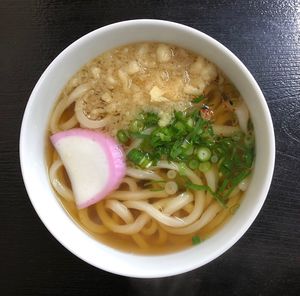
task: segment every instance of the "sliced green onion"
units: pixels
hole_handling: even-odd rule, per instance
[[[187,148],[191,146],[190,142],[186,139],[185,139],[182,144],[181,147],[183,148]]]
[[[131,150],[130,150],[127,155],[127,158],[135,164],[138,165],[143,168],[147,168],[151,166],[152,165],[152,161],[147,153],[142,152],[142,151],[135,148]]]
[[[158,114],[152,112],[148,112],[143,115],[144,121],[144,125],[147,127],[151,127],[157,125],[158,121],[159,121],[159,117]]]
[[[200,147],[197,151],[196,153],[198,158],[200,159],[198,160],[205,162],[203,161],[207,161],[209,160],[211,156],[211,152],[210,149],[209,149],[205,147]]]
[[[188,166],[193,170],[197,169],[199,165],[199,161],[197,159],[193,159],[189,161]]]
[[[223,194],[224,199],[228,198],[232,192],[242,180],[246,178],[251,172],[250,170],[248,171],[244,171],[237,176],[231,180],[230,181],[232,185],[233,186],[229,189],[227,191],[225,194]]]
[[[211,162],[213,163],[217,163],[218,161],[218,156],[215,154],[211,156]]]
[[[193,127],[194,125],[194,120],[191,118],[190,117],[187,121],[187,125],[190,127]]]
[[[231,183],[236,186],[243,180],[248,176],[250,175],[251,171],[252,170],[247,170],[240,173],[240,174],[231,180]]]
[[[204,131],[202,128],[197,128],[199,129],[195,129],[196,135],[200,136],[201,135],[205,132]]]
[[[184,132],[185,130],[185,125],[181,122],[179,121],[175,123],[174,127],[180,132]]]
[[[243,155],[242,156],[241,160],[244,166],[248,168],[250,168],[252,165],[254,157],[254,153],[252,149],[249,149],[245,150]]]
[[[166,193],[170,195],[171,195],[175,194],[178,190],[178,185],[177,183],[173,181],[170,181],[166,183],[164,188]]]
[[[201,239],[198,235],[196,235],[192,237],[192,243],[193,245],[197,245],[197,244],[201,243],[202,240]]]
[[[178,167],[179,167],[178,173],[180,174],[178,175],[185,176],[186,174],[186,172],[187,168],[185,164],[183,163],[179,163]]]
[[[177,175],[177,172],[174,170],[169,170],[167,173],[167,177],[170,179],[175,179]]]
[[[193,154],[194,148],[192,144],[186,139],[185,139],[181,145],[180,147],[183,148],[182,155],[185,156],[189,156]]]
[[[203,162],[199,164],[199,170],[204,173],[209,171],[210,170],[212,165],[211,164],[209,161],[205,161],[207,162]]]
[[[133,120],[135,121],[131,122],[130,127],[129,126],[130,131],[135,133],[141,131],[144,127],[144,125],[142,121],[138,120]]]
[[[180,146],[179,148],[178,145],[174,144],[170,151],[170,156],[172,159],[176,159],[178,156],[182,154],[183,150]]]
[[[135,164],[139,164],[141,162],[145,155],[145,153],[140,150],[139,150],[135,148],[131,150],[130,150],[127,155],[127,158]]]
[[[176,119],[179,120],[183,120],[185,117],[184,113],[180,111],[176,111],[174,114]]]
[[[229,180],[225,178],[222,183],[218,190],[218,193],[222,193],[226,188],[229,182]]]
[[[139,164],[142,168],[149,168],[152,164],[153,163],[151,159],[146,155],[145,156]]]
[[[166,128],[168,127],[164,127],[156,130],[152,133],[152,136],[157,138],[162,142],[170,142],[172,139],[173,134],[171,130],[172,129]]]
[[[189,147],[185,150],[185,154],[188,156],[192,155],[194,151],[194,148],[195,147],[191,146]]]
[[[117,138],[119,142],[124,144],[128,142],[129,138],[127,135],[127,133],[123,130],[119,130],[117,133]]]

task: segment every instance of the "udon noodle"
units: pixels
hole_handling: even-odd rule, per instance
[[[217,67],[202,57],[186,50],[172,45],[153,43],[140,43],[124,46],[104,53],[86,65],[72,77],[63,90],[52,113],[49,124],[49,135],[76,127],[100,131],[116,137],[119,130],[127,130],[141,112],[157,113],[159,126],[164,127],[171,123],[173,112],[184,112],[197,105],[200,109],[202,118],[210,122],[215,137],[234,137],[239,132],[249,138],[254,137],[248,110],[238,91]],[[182,175],[182,162],[162,158],[143,169],[128,160],[126,174],[118,189],[110,193],[106,198],[91,206],[78,210],[75,204],[72,188],[63,164],[57,153],[49,143],[47,147],[47,156],[50,182],[64,207],[77,223],[95,238],[115,248],[131,252],[147,254],[173,252],[187,247],[206,239],[216,231],[238,207],[244,192],[248,186],[250,177],[248,173],[228,194],[223,204],[215,197],[222,184],[224,177],[220,171],[221,159],[215,159],[211,156],[209,169],[201,170],[184,167],[184,179]],[[126,154],[141,146],[144,138],[135,138],[122,145]],[[153,133],[154,127],[148,127],[143,132],[145,137]],[[196,97],[201,98],[201,102],[192,102]],[[184,184],[193,184],[189,188]]]

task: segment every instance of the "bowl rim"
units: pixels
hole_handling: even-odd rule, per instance
[[[20,163],[22,175],[28,196],[37,214],[50,233],[68,250],[84,261],[96,267],[112,273],[130,277],[143,278],[151,278],[171,276],[187,272],[204,265],[221,255],[236,243],[245,233],[251,225],[259,213],[266,199],[271,183],[274,170],[275,160],[275,138],[272,120],[267,103],[261,90],[253,76],[246,67],[227,47],[208,35],[198,30],[185,25],[169,21],[154,19],[136,19],[132,20],[123,21],[107,25],[94,30],[84,35],[73,42],[59,54],[55,58],[47,67],[32,90],[24,112],[20,133],[19,150]],[[182,29],[190,31],[209,42],[215,46],[221,49],[224,54],[230,57],[245,74],[249,82],[253,86],[261,104],[264,110],[270,144],[268,173],[265,177],[265,184],[261,191],[261,197],[260,202],[256,205],[254,213],[247,220],[236,234],[227,241],[226,244],[199,265],[196,260],[187,265],[183,268],[173,269],[172,272],[160,271],[161,272],[139,274],[137,270],[134,272],[128,272],[114,268],[103,267],[96,264],[92,261],[86,258],[83,254],[71,247],[56,234],[55,229],[51,228],[44,218],[40,214],[34,200],[31,198],[32,194],[32,182],[29,182],[30,178],[30,174],[24,164],[25,154],[25,142],[24,138],[26,125],[30,114],[30,110],[37,100],[36,94],[43,83],[48,73],[51,72],[53,67],[61,61],[70,50],[89,39],[92,38],[100,32],[106,30],[117,29],[125,24],[136,25],[142,24],[153,25],[171,26],[175,29]],[[157,256],[168,256],[169,254],[164,255],[154,255]]]

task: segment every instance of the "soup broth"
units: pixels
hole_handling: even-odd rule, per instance
[[[102,200],[85,208],[77,209],[70,179],[59,155],[48,139],[47,146],[46,156],[50,180],[56,195],[64,208],[76,223],[93,237],[103,243],[117,249],[128,252],[146,254],[168,253],[181,250],[200,243],[210,237],[216,230],[220,228],[237,209],[250,180],[254,157],[254,134],[248,110],[238,90],[215,65],[199,55],[173,45],[151,42],[125,45],[111,50],[100,55],[80,69],[69,81],[60,94],[49,121],[48,138],[57,133],[75,128],[83,128],[103,133],[118,140],[126,156],[126,173],[118,188],[111,192]]]

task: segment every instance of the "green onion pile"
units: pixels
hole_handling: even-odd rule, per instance
[[[173,118],[169,124],[163,127],[159,126],[159,117],[156,113],[146,112],[139,114],[135,120],[133,120],[127,130],[118,130],[117,137],[120,143],[128,145],[137,139],[141,139],[141,144],[136,148],[130,150],[127,155],[127,160],[137,167],[144,169],[154,166],[160,160],[174,161],[188,167],[194,171],[206,173],[211,169],[213,164],[217,164],[219,175],[219,183],[216,191],[212,194],[219,199],[225,201],[237,185],[251,173],[252,164],[254,159],[254,139],[251,129],[247,135],[240,131],[229,137],[221,136],[214,134],[211,121],[202,119],[200,109],[192,108],[185,112],[174,111]],[[207,186],[199,186],[189,183],[186,187],[196,190],[207,190]],[[199,103],[196,97],[195,103]]]

